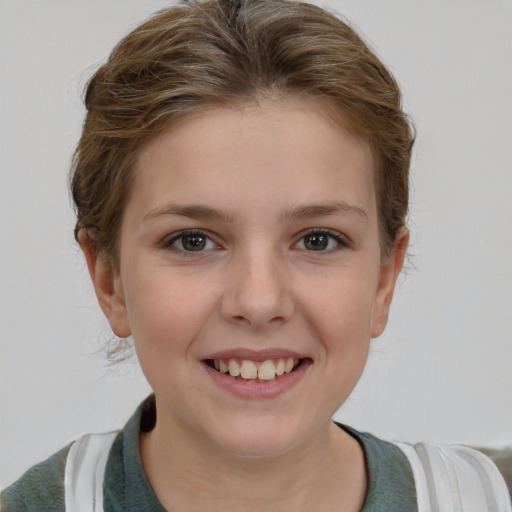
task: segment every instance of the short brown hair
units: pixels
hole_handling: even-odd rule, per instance
[[[404,225],[408,207],[408,174],[414,137],[409,120],[402,110],[400,92],[396,82],[386,68],[348,24],[330,12],[306,3],[286,0],[193,0],[159,12],[130,33],[116,46],[107,62],[97,70],[87,86],[85,101],[87,112],[82,134],[73,158],[71,189],[77,212],[75,236],[84,228],[96,245],[96,249],[116,265],[118,261],[118,240],[125,201],[130,188],[132,164],[142,143],[159,133],[179,117],[211,107],[241,105],[262,97],[277,98],[290,95],[325,100],[348,121],[350,128],[370,142],[376,163],[375,178],[380,228],[381,245],[386,252],[391,247],[400,228]]]

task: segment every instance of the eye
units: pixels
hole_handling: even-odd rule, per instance
[[[321,251],[325,252],[337,249],[341,247],[346,247],[350,244],[339,234],[324,230],[312,230],[302,237],[296,245],[296,248],[303,250],[322,252]]]
[[[162,244],[166,247],[170,247],[178,251],[193,252],[199,252],[207,250],[214,249],[218,247],[205,233],[198,231],[184,231],[173,236]]]

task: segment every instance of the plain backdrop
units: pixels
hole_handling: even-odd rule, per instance
[[[374,340],[370,360],[362,380],[335,418],[383,437],[409,441],[460,442],[491,446],[512,445],[512,337],[509,330],[512,313],[512,2],[508,0],[333,0],[321,4],[335,9],[353,22],[392,70],[404,90],[405,105],[417,125],[418,135],[412,170],[413,182],[410,223],[412,239],[408,272],[401,278],[386,335]],[[0,412],[0,488],[8,484],[28,468],[85,432],[120,429],[149,389],[135,362],[108,369],[101,348],[111,335],[95,301],[83,259],[71,235],[74,222],[67,191],[67,171],[84,113],[81,98],[84,84],[121,36],[150,13],[170,3],[159,0],[0,0]]]

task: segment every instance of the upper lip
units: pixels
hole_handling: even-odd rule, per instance
[[[228,349],[216,352],[203,359],[205,360],[212,359],[235,359],[248,360],[262,362],[266,360],[275,359],[286,358],[303,359],[307,357],[303,354],[290,350],[275,348],[260,350],[241,348],[237,348],[235,349]]]

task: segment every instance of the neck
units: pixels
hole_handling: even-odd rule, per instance
[[[143,466],[150,482],[161,504],[169,511],[177,510],[190,512],[201,511],[242,510],[246,512],[266,510],[277,512],[293,510],[297,512],[316,510],[359,511],[362,507],[366,490],[366,476],[363,453],[359,443],[348,434],[331,423],[324,425],[311,439],[283,454],[272,457],[244,457],[227,453],[190,432],[188,428],[180,428],[179,424],[167,421],[165,415],[159,415],[154,430],[142,435],[140,449]]]

